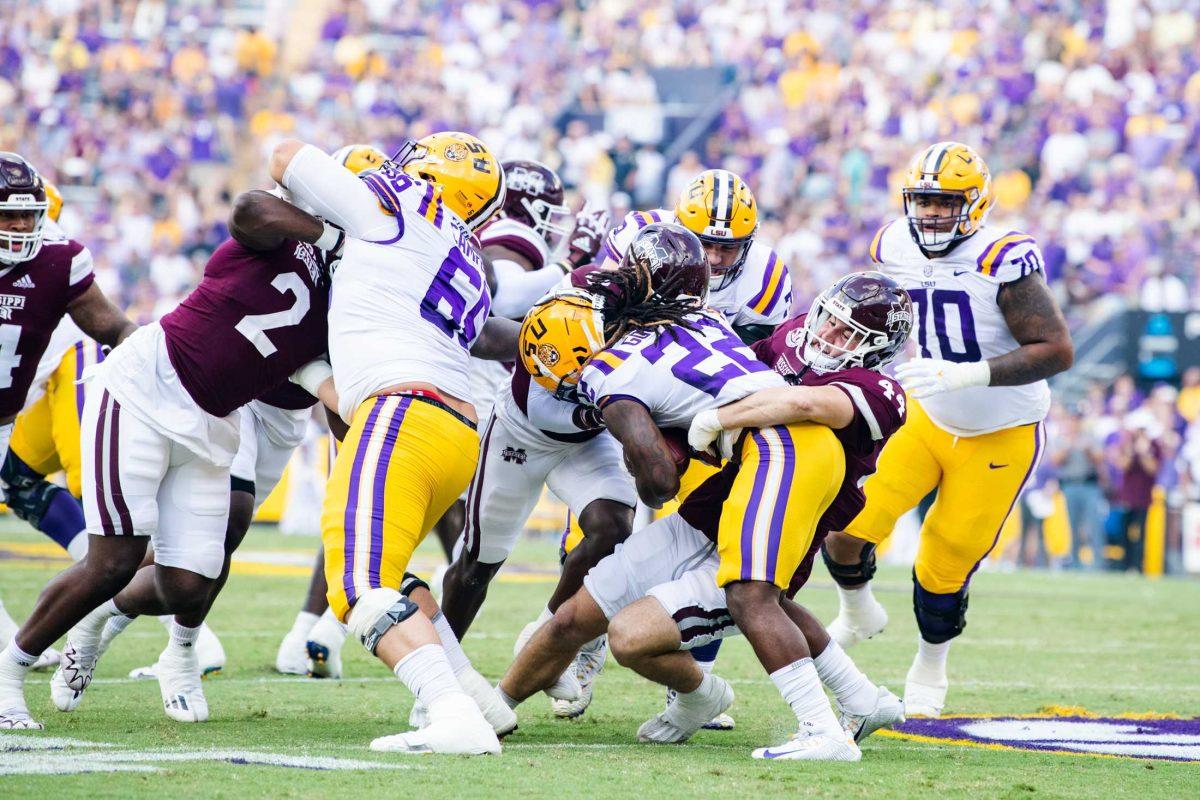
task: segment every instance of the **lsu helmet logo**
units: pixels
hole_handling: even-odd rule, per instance
[[[544,343],[539,346],[537,351],[538,357],[544,364],[551,367],[556,365],[560,359],[559,351],[552,344]]]
[[[444,153],[447,160],[456,162],[465,160],[468,156],[468,151],[466,146],[455,141],[447,146]]]

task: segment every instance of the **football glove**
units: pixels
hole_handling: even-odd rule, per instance
[[[955,362],[938,359],[918,358],[901,364],[895,370],[896,376],[909,396],[919,399],[971,387],[989,385],[991,377],[989,364],[986,360],[977,362]]]

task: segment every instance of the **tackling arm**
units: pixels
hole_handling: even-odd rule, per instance
[[[512,361],[517,358],[519,334],[522,324],[510,319],[494,316],[487,319],[479,335],[470,350],[472,356],[481,359],[499,361]]]
[[[1067,325],[1041,273],[1035,272],[1001,287],[997,301],[1010,331],[1020,345],[1016,350],[988,360],[991,378],[990,385],[997,386],[1023,385],[1042,380],[1069,369],[1073,362],[1074,351]]]
[[[290,138],[280,143],[273,149],[269,164],[269,171],[273,179],[293,194],[296,200],[310,207],[321,217],[332,222],[352,237],[371,241],[395,237],[397,224],[396,219],[382,209],[375,195],[365,183],[319,148]]]
[[[639,496],[643,502],[654,508],[660,508],[678,493],[679,483],[677,469],[660,432],[645,406],[633,400],[618,399],[604,405],[601,412],[609,431],[623,446],[626,463],[634,477]]]
[[[80,296],[70,303],[67,310],[75,323],[90,337],[102,344],[115,347],[138,327],[126,317],[124,313],[107,298],[97,284],[93,283]]]
[[[229,222],[231,236],[247,248],[258,251],[268,251],[278,248],[286,238],[314,244],[325,233],[325,223],[288,202],[261,190],[253,190],[241,194],[236,198]]]
[[[853,421],[855,411],[853,403],[846,393],[832,386],[787,386],[760,390],[742,399],[719,408],[703,411],[694,418],[688,434],[689,446],[699,452],[707,452],[711,444],[722,432],[747,428],[759,428],[807,421],[825,425],[836,430],[847,427]]]

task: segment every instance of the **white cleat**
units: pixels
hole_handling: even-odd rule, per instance
[[[166,715],[173,720],[181,722],[205,722],[210,715],[201,684],[201,675],[197,655],[194,648],[183,647],[169,643],[154,666]]]
[[[76,646],[70,637],[61,655],[60,662],[50,681],[51,697],[54,704],[60,711],[69,712],[76,710],[81,703],[84,692],[91,683],[97,659],[95,655],[83,653]]]
[[[455,676],[464,691],[476,704],[485,718],[492,727],[497,737],[503,737],[513,732],[518,726],[517,714],[503,700],[495,688],[479,673],[472,667],[468,666]]]
[[[437,753],[467,755],[500,754],[501,745],[492,727],[486,720],[473,700],[465,694],[454,694],[439,699],[428,711],[429,724],[422,729],[378,738],[371,742],[370,749],[374,751],[407,754],[424,754]]]
[[[781,745],[755,749],[751,756],[756,759],[781,760],[803,760],[856,762],[861,760],[862,753],[855,741],[844,731],[819,733],[802,729]]]
[[[341,649],[346,638],[346,629],[328,610],[317,622],[309,633],[306,645],[308,657],[311,661],[310,675],[315,678],[341,679],[342,673]]]
[[[949,682],[943,675],[940,679],[918,671],[914,667],[909,670],[906,680],[904,698],[904,713],[909,717],[918,717],[939,718],[944,707]]]
[[[727,713],[720,713],[701,727],[707,730],[727,731],[736,729],[736,723],[733,717]],[[674,700],[677,694],[674,690],[668,688],[666,691],[666,705],[669,706]]]
[[[575,663],[571,662],[567,669],[563,672],[553,684],[543,691],[553,700],[576,701],[582,696],[582,690],[575,672]]]
[[[693,698],[694,693],[676,696],[675,700],[663,711],[641,725],[636,733],[638,741],[652,743],[680,743],[686,741],[707,723],[727,710],[734,702],[734,692],[727,682],[713,675],[713,680],[718,682],[718,690],[711,699]]]
[[[879,688],[876,706],[870,713],[863,715],[852,714],[838,706],[839,722],[857,744],[880,728],[891,728],[905,721],[905,704],[893,693],[881,686]]]
[[[843,609],[827,628],[828,633],[842,648],[846,650],[883,632],[888,622],[888,614],[882,605],[873,600],[871,605],[851,613]]]
[[[408,722],[409,726],[414,729],[419,730],[424,728],[429,724],[428,709],[419,698],[414,698],[414,703],[409,715]]]
[[[275,670],[281,674],[307,676],[309,672],[309,661],[307,649],[307,634],[294,634],[289,632],[280,643],[275,660]]]
[[[200,667],[201,677],[205,679],[220,674],[225,664],[226,656],[219,639],[206,623],[202,622],[195,646],[195,654]],[[145,680],[156,679],[158,675],[159,663],[132,669],[127,677],[137,680]]]
[[[608,651],[606,634],[586,644],[576,656],[574,663],[575,673],[580,689],[578,698],[574,700],[553,699],[551,703],[554,715],[559,718],[570,719],[577,718],[584,714],[593,699],[594,681],[605,665]]]
[[[25,705],[22,699],[18,705],[0,711],[0,730],[40,730],[44,728],[43,724],[32,717]]]
[[[34,671],[43,671],[52,668],[56,668],[60,662],[61,656],[60,652],[52,648],[47,648],[40,657],[36,660],[31,668]]]

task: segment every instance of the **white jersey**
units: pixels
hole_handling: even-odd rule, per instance
[[[531,265],[530,270],[539,270],[550,262],[550,250],[544,239],[531,227],[514,219],[501,216],[483,227],[478,235],[482,247],[504,247],[523,256]]]
[[[469,352],[489,314],[491,300],[481,257],[465,224],[441,202],[439,189],[432,184],[411,177],[388,164],[359,178],[314,146],[305,146],[292,159],[284,176],[284,186],[319,215],[342,227],[349,237],[332,280],[329,316],[329,352],[339,399],[339,414],[348,421],[360,404],[377,391],[405,382],[428,382],[456,398],[469,399]]]
[[[756,358],[718,314],[706,312],[689,315],[686,320],[692,328],[679,325],[630,332],[611,347],[595,356],[584,369],[579,382],[579,394],[584,401],[599,408],[618,399],[632,399],[644,405],[657,425],[664,428],[688,428],[697,413],[733,402],[761,389],[786,385],[782,377]]]
[[[996,301],[999,287],[1043,268],[1042,254],[1032,236],[1016,231],[999,232],[983,228],[942,257],[928,259],[913,240],[905,217],[897,218],[880,229],[872,240],[870,258],[909,292],[914,304],[915,315],[912,339],[918,343],[921,356],[959,362],[979,362],[1019,348]],[[1050,392],[1046,380],[1020,386],[974,387],[922,399],[921,405],[938,426],[957,436],[969,437],[1043,420],[1050,407]]]
[[[62,361],[65,351],[88,338],[69,315],[63,316],[60,322],[51,335],[49,342],[38,364],[34,379],[26,396],[26,400],[22,411],[26,410],[36,403],[45,394],[49,379]],[[89,361],[86,367],[95,361]]]
[[[708,305],[722,312],[732,326],[763,325],[779,325],[787,318],[792,299],[792,284],[788,268],[771,247],[756,240],[751,246],[741,272],[729,286],[709,294]],[[673,222],[674,212],[665,208],[643,212],[631,212],[606,237],[602,257],[618,263],[639,230],[654,222]]]

